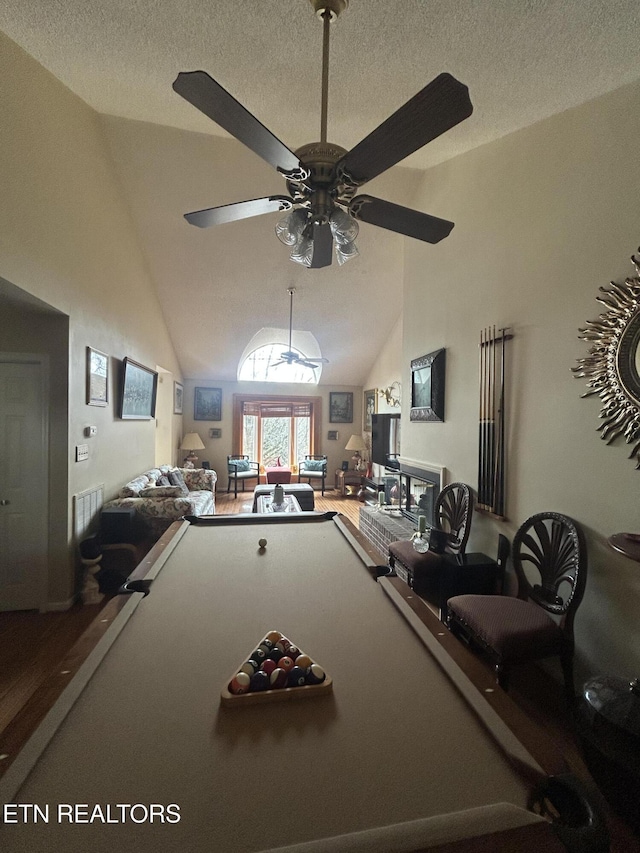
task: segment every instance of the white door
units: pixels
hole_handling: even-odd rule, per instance
[[[24,610],[44,607],[46,600],[48,529],[48,482],[46,368],[41,361],[10,361],[11,356],[0,354],[0,610]]]
[[[156,365],[158,373],[158,379],[156,405],[155,462],[156,466],[164,464],[175,465],[175,454],[172,443],[173,403],[173,374]]]

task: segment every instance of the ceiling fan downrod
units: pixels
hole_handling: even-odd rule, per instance
[[[320,141],[326,144],[327,138],[328,96],[329,70],[329,56],[330,26],[348,6],[348,0],[310,0],[316,14],[323,22],[322,80],[321,93],[321,114]]]

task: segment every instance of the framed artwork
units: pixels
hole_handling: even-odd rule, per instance
[[[330,423],[353,423],[353,392],[330,392],[330,415],[329,419]]]
[[[120,404],[120,418],[125,419],[152,419],[155,415],[158,373],[125,356],[123,360],[123,369]]]
[[[194,420],[217,421],[222,420],[221,412],[222,404],[222,389],[218,388],[202,387],[196,387],[194,397]]]
[[[411,398],[410,421],[423,421],[440,422],[444,421],[445,383],[445,349],[440,349],[415,360],[411,362]]]
[[[222,436],[222,430],[219,428],[211,428],[209,431],[210,438],[221,438]]]
[[[109,361],[109,356],[91,347],[87,347],[86,356],[86,401],[87,405],[106,407],[108,403]]]
[[[364,391],[363,418],[363,431],[371,431],[372,427],[372,415],[377,413],[377,389],[372,389]]]
[[[327,436],[328,440],[338,440],[338,431],[334,430],[328,431]]]
[[[183,385],[175,380],[174,383],[174,414],[183,414]]]

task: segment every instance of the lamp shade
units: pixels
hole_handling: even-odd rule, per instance
[[[362,436],[357,434],[351,436],[345,448],[346,450],[361,451],[366,450],[366,444]]]
[[[182,450],[197,450],[204,449],[204,445],[200,437],[197,433],[189,433],[184,436],[180,448]]]

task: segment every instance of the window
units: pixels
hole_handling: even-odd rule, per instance
[[[310,452],[312,406],[308,403],[268,402],[264,401],[245,401],[242,407],[242,445],[240,451],[265,466],[274,466],[280,464],[290,467]]]
[[[297,464],[305,455],[319,452],[322,400],[318,397],[284,397],[235,394],[233,410],[233,452],[246,454],[253,460],[265,466],[277,465],[279,458],[281,464],[290,467]]]
[[[283,344],[274,343],[263,346],[249,353],[241,364],[238,374],[238,379],[244,381],[266,381],[286,383],[303,383],[318,384],[318,369],[314,369],[294,363],[290,364],[282,360]],[[301,357],[307,357],[298,350],[291,350]]]

